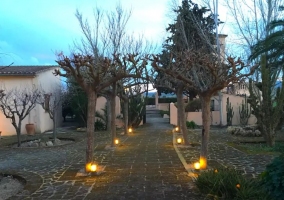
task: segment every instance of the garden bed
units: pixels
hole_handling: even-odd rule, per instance
[[[22,191],[24,187],[25,184],[25,180],[22,178],[21,177],[4,174],[0,174],[0,199],[3,200],[7,199]]]

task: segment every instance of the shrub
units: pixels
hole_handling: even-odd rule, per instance
[[[185,112],[199,112],[197,111],[201,110],[201,103],[200,99],[195,99],[191,101],[185,106]]]
[[[197,126],[197,124],[193,121],[189,121],[191,122],[187,121],[186,124],[187,128],[191,129],[195,129]]]
[[[274,158],[274,160],[270,164],[266,166],[266,170],[261,174],[262,182],[267,192],[268,192],[272,199],[278,200],[283,199],[284,195],[284,189],[283,191],[284,185],[284,154],[283,154],[278,157]]]
[[[208,197],[212,197],[212,199],[219,199],[217,198],[226,199],[268,199],[268,198],[265,192],[257,179],[247,179],[239,172],[235,170],[227,168],[219,168],[221,169],[210,170],[201,173],[196,180],[196,184],[200,191],[201,192],[208,195]]]
[[[100,120],[96,120],[95,123],[95,131],[99,131],[106,130],[106,125]]]
[[[170,112],[169,111],[159,110],[160,113],[163,118],[164,114],[170,115]]]

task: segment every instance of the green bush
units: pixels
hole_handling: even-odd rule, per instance
[[[102,121],[97,119],[95,122],[95,131],[101,131],[106,130],[106,125],[105,125],[103,121],[102,123]]]
[[[164,114],[170,115],[170,112],[168,111],[163,110],[159,110],[160,113],[163,118]]]
[[[150,97],[146,97],[148,98],[145,98],[146,102],[146,105],[155,105],[155,98]]]
[[[189,121],[191,122],[187,121],[186,124],[187,128],[191,129],[195,129],[197,126],[197,124],[193,121]]]
[[[260,199],[264,200],[269,198],[268,197],[260,183],[257,179],[247,179],[239,172],[235,170],[227,168],[222,168],[215,170],[209,170],[201,173],[196,180],[196,184],[200,191],[201,192],[208,195],[208,197],[212,197],[212,199],[252,199]]]
[[[200,99],[195,99],[191,101],[185,106],[185,112],[199,112],[201,109],[201,103]]]
[[[177,98],[159,98],[158,101],[158,103],[173,103],[177,102]]]
[[[268,192],[272,199],[278,200],[283,199],[284,195],[284,154],[283,154],[278,157],[274,158],[274,160],[270,164],[266,166],[266,170],[261,174],[262,182],[267,192]]]

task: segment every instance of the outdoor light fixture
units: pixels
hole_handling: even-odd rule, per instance
[[[177,138],[177,143],[180,144],[182,143],[182,138]]]
[[[134,130],[130,127],[128,130],[129,133],[132,133],[133,131]]]
[[[179,127],[175,127],[175,131],[178,132],[179,131]]]
[[[116,145],[119,144],[119,140],[117,139],[116,138],[114,142]]]
[[[97,170],[97,164],[96,164],[92,162],[88,163],[87,163],[85,168],[86,172],[96,172]]]
[[[194,164],[194,168],[197,170],[201,169],[200,168],[200,163],[199,162],[195,162]]]
[[[202,156],[201,156],[199,161],[200,165],[201,170],[202,169],[206,169],[207,167],[207,159]]]

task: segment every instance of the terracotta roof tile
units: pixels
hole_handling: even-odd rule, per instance
[[[32,76],[37,74],[43,71],[54,68],[59,67],[59,66],[54,65],[50,65],[48,66],[10,66],[8,67],[4,66],[0,66],[0,76]]]

